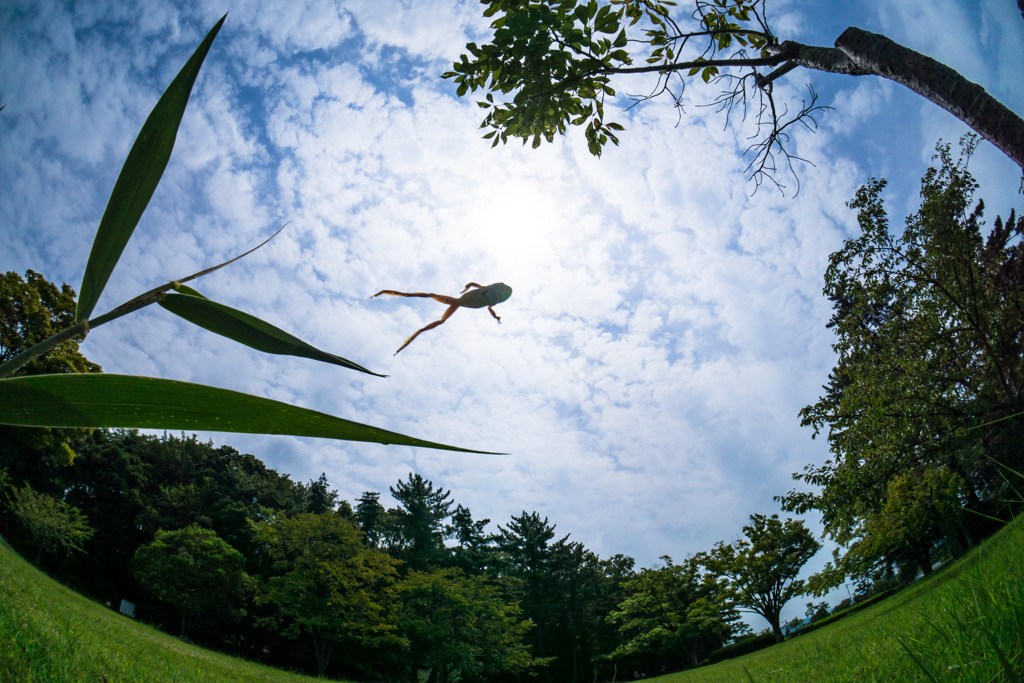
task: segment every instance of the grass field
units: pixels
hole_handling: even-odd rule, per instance
[[[846,683],[922,681],[941,682],[985,682],[1024,683],[1024,515],[957,562],[871,607],[822,628],[755,653],[707,667],[651,679],[663,683]]]
[[[39,572],[0,539],[0,683],[124,682],[132,683],[264,681],[274,683],[308,683],[316,679],[292,674],[188,645],[156,629],[134,621],[77,594]]]
[[[747,656],[703,668],[653,679],[663,683],[810,683],[943,681],[1024,683],[1024,515],[955,564],[875,605],[823,628]],[[44,576],[0,540],[0,682],[92,682],[249,681],[292,682],[314,680],[189,646],[155,629],[133,621],[84,598]]]

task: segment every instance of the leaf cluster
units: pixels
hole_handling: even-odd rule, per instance
[[[492,129],[483,138],[493,139],[492,147],[512,136],[539,148],[542,139],[552,142],[556,134],[565,134],[568,125],[585,125],[586,136],[590,152],[600,157],[603,146],[609,142],[619,144],[615,132],[625,129],[620,124],[604,121],[604,98],[616,95],[604,70],[633,62],[627,51],[626,20],[637,21],[625,8],[602,4],[597,1],[555,0],[539,2],[518,2],[514,0],[492,0],[484,11],[486,17],[498,17],[490,24],[494,31],[491,42],[480,46],[469,42],[466,53],[441,77],[453,79],[459,97],[479,89],[486,91],[485,99],[477,104],[488,111],[480,127]],[[495,100],[495,96],[511,96],[511,100]],[[656,12],[659,5],[652,5],[646,12]]]
[[[95,531],[88,523],[88,519],[79,509],[68,504],[63,500],[38,492],[27,483],[19,487],[10,489],[6,494],[8,509],[33,539],[38,551],[37,562],[44,552],[80,552]]]
[[[719,578],[703,570],[699,558],[690,558],[679,564],[674,564],[668,556],[662,558],[666,566],[650,569],[643,569],[624,583],[627,596],[608,617],[628,639],[608,656],[612,658],[648,653],[664,654],[682,650],[693,650],[700,640],[713,643],[712,650],[733,634],[733,624],[739,617],[730,601],[727,588]]]
[[[398,562],[381,551],[366,547],[361,541],[361,534],[354,524],[337,515],[305,513],[290,517],[280,517],[258,524],[255,541],[262,545],[272,561],[271,576],[264,588],[266,597],[279,607],[293,622],[286,632],[296,638],[301,631],[308,632],[314,639],[320,675],[324,673],[335,645],[348,643],[372,647],[401,643],[394,620],[396,594],[394,586]]]
[[[187,619],[207,615],[224,620],[235,618],[245,613],[232,606],[250,586],[250,579],[244,571],[245,559],[243,555],[217,536],[216,532],[193,525],[171,531],[158,530],[152,543],[139,548],[133,559],[133,572],[138,581],[160,599],[181,609]]]
[[[616,133],[625,129],[621,124],[606,121],[604,105],[617,92],[610,84],[612,75],[650,72],[659,74],[658,86],[652,94],[636,98],[642,101],[669,91],[669,74],[686,72],[687,77],[699,74],[705,83],[721,78],[720,69],[739,59],[736,65],[745,67],[746,49],[753,49],[761,59],[772,60],[768,48],[775,43],[759,8],[760,0],[698,0],[692,16],[695,28],[683,29],[672,12],[676,2],[649,0],[613,0],[607,5],[594,0],[489,0],[483,15],[492,18],[493,37],[485,44],[468,43],[466,53],[442,77],[454,80],[458,97],[480,90],[487,94],[478,105],[488,111],[480,127],[491,129],[483,138],[492,139],[492,146],[516,137],[539,148],[542,140],[553,141],[555,134],[564,135],[569,125],[584,126],[588,150],[599,157],[608,141],[618,146]],[[702,40],[704,47],[691,54],[690,47]],[[718,53],[736,50],[722,60]],[[635,60],[643,60],[648,66],[633,66]]]
[[[399,623],[413,650],[431,663],[431,680],[441,683],[466,679],[474,680],[502,674],[516,674],[527,671],[539,663],[524,644],[525,635],[534,626],[531,621],[521,619],[519,605],[505,601],[499,589],[480,576],[467,576],[457,569],[451,568],[425,572],[413,571],[397,586],[401,604]]]
[[[27,270],[24,278],[14,271],[0,275],[0,363],[4,363],[23,351],[73,325],[76,305],[76,292],[66,283],[59,288],[35,271]],[[86,359],[79,349],[80,340],[73,338],[65,341],[43,357],[38,358],[19,370],[19,374],[47,374],[71,372],[79,373],[100,371],[100,366]]]

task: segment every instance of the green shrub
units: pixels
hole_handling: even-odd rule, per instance
[[[899,591],[903,586],[888,589],[876,594],[867,599],[857,603],[846,609],[835,613],[827,617],[814,622],[807,625],[788,636],[788,638],[793,638],[805,634],[836,621],[851,614],[892,595]]]
[[[713,651],[709,656],[701,665],[711,664],[728,659],[737,657],[766,648],[771,645],[775,644],[775,637],[773,633],[767,633],[746,637],[736,642]]]

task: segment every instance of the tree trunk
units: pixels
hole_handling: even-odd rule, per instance
[[[700,664],[697,657],[697,642],[698,641],[694,640],[690,642],[688,649],[689,654],[692,668],[698,668]]]
[[[311,635],[313,639],[315,656],[316,656],[318,668],[318,678],[322,678],[329,663],[332,647],[329,640],[325,637],[319,636],[315,631],[311,631]]]
[[[410,683],[418,683],[418,673],[419,669],[418,664],[418,651],[417,642],[414,638],[410,638],[410,652],[411,660],[410,675],[409,679]]]
[[[919,543],[914,546],[915,557],[925,577],[931,574],[933,570],[930,555],[930,551],[927,543]]]
[[[835,49],[803,45],[792,41],[785,41],[779,48],[780,54],[786,54],[798,65],[817,70],[852,75],[876,75],[892,80],[903,85],[950,112],[1024,168],[1024,120],[990,95],[980,86],[968,80],[952,69],[931,58],[898,44],[884,36],[850,26],[835,42]]]
[[[974,548],[974,543],[973,538],[965,519],[963,515],[960,515],[959,522],[962,531],[967,544],[969,548]],[[1024,0],[1020,0],[1020,2],[1024,3]]]
[[[769,622],[773,630],[776,644],[783,642],[784,636],[780,624],[780,613],[775,613],[773,614],[764,615]]]
[[[965,554],[965,550],[960,539],[959,528],[956,522],[945,519],[940,519],[936,514],[933,518],[936,524],[949,544],[953,559],[957,560]]]
[[[535,611],[535,621],[537,630],[538,644],[538,649],[540,658],[545,658],[543,630],[543,620],[540,615],[539,610]],[[546,663],[542,667],[543,676],[545,683],[551,683],[550,674]]]
[[[578,660],[577,651],[577,640],[575,634],[573,634],[573,663],[571,683],[576,683],[577,675]]]
[[[965,553],[965,551],[959,537],[958,529],[954,528],[947,531],[947,538],[951,548],[952,554],[954,559],[960,559]]]

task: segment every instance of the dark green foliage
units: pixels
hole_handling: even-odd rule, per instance
[[[827,602],[821,601],[823,602],[815,603],[811,602],[807,603],[807,608],[805,612],[805,616],[810,619],[810,624],[821,620],[829,616],[829,606]]]
[[[365,542],[375,547],[379,544],[382,523],[386,512],[385,508],[379,503],[380,492],[364,492],[357,502],[355,510],[355,521],[363,533]]]
[[[334,511],[338,504],[339,495],[337,491],[331,489],[325,473],[322,473],[317,481],[312,480],[306,485],[298,484],[303,499],[303,511],[313,514],[322,514]]]
[[[536,627],[534,631],[534,655],[542,661],[549,657],[547,650],[546,630],[553,616],[558,611],[557,576],[555,569],[555,556],[550,542],[555,536],[554,526],[549,524],[547,518],[542,520],[536,512],[528,514],[524,511],[519,517],[513,516],[507,528],[500,527],[496,541],[509,577],[515,580],[516,593],[526,616],[532,619]],[[544,665],[542,672],[546,683],[550,678],[548,667]],[[558,541],[556,545],[565,544],[569,535]]]
[[[443,543],[449,534],[444,524],[452,504],[448,499],[450,494],[442,489],[434,489],[433,484],[419,475],[410,473],[407,482],[399,481],[390,491],[400,507],[392,516],[398,534],[388,549],[392,555],[406,562],[409,568],[422,571],[428,568],[444,565],[447,561],[449,552]]]
[[[549,625],[549,635],[554,636],[549,655],[557,655],[559,659],[550,667],[558,680],[579,680],[592,670],[595,674],[606,664],[602,655],[614,651],[624,637],[607,618],[608,613],[619,605],[626,595],[626,583],[633,574],[634,559],[618,554],[604,561],[578,542],[558,542],[553,547],[558,582],[555,589],[561,597],[557,602],[558,611]]]
[[[518,606],[504,602],[498,589],[481,577],[467,576],[457,569],[442,569],[429,572],[412,572],[397,586],[402,604],[399,621],[409,642],[408,652],[410,680],[417,681],[419,668],[430,668],[429,683],[446,683],[463,679],[478,680],[502,674],[513,674],[525,671],[535,664],[523,642],[524,634],[530,630],[531,622],[520,620]]]
[[[286,477],[266,468],[259,459],[227,447],[216,448],[193,437],[151,436],[132,431],[94,431],[86,438],[73,443],[78,455],[70,467],[63,468],[51,483],[66,491],[65,500],[88,516],[96,531],[75,566],[56,565],[50,568],[75,585],[116,604],[123,598],[143,602],[143,592],[137,589],[129,565],[138,548],[151,542],[160,528],[169,531],[195,525],[211,530],[245,557],[248,570],[258,572],[261,560],[254,543],[250,522],[264,518],[265,510],[298,511],[304,503],[301,490]]]
[[[75,323],[75,291],[65,283],[59,288],[34,271],[27,270],[24,278],[14,271],[0,275],[0,364]],[[76,457],[68,442],[84,433],[80,429],[30,428],[0,425],[0,468],[6,467],[17,480],[26,481],[42,493],[58,493],[51,483],[54,473]],[[18,370],[16,375],[27,375],[101,372],[100,366],[88,360],[79,349],[81,339],[75,338],[64,342],[50,352]]]
[[[777,643],[774,633],[764,633],[745,637],[732,644],[722,647],[712,652],[706,660],[701,663],[702,665],[711,664],[745,655],[768,647]]]
[[[44,553],[61,551],[66,554],[81,550],[95,531],[88,525],[88,520],[78,509],[68,505],[65,501],[37,492],[26,482],[22,487],[5,491],[0,486],[0,495],[6,497],[9,509],[12,515],[31,538],[37,549],[36,565]]]
[[[189,623],[202,616],[215,622],[232,620],[242,615],[236,606],[249,582],[243,569],[245,558],[210,530],[194,525],[172,531],[157,531],[154,541],[138,549],[132,563],[133,572],[140,583],[160,599],[180,609],[182,613],[182,635],[187,634]]]
[[[787,634],[787,639],[805,634],[832,623],[838,620],[855,613],[896,593],[902,588],[900,587],[894,587],[878,593],[856,603],[846,608],[808,624],[794,632]]]
[[[304,513],[290,518],[278,518],[258,525],[257,541],[264,546],[273,562],[270,579],[265,586],[266,595],[293,621],[283,632],[292,638],[306,633],[312,638],[319,676],[323,677],[336,645],[378,646],[401,643],[393,614],[395,595],[393,587],[397,562],[385,554],[362,543],[360,531],[350,522],[337,515]]]
[[[623,586],[627,596],[607,619],[616,624],[627,640],[610,654],[610,658],[634,657],[638,655],[658,655],[672,660],[674,655],[684,655],[685,660],[673,662],[675,668],[696,668],[702,656],[720,646],[731,634],[738,615],[729,603],[727,586],[715,576],[702,572],[698,558],[691,558],[677,565],[665,555],[665,566],[654,569],[645,569],[625,582]]]
[[[487,570],[494,557],[493,539],[485,533],[485,526],[490,523],[490,519],[485,519],[474,521],[470,510],[459,504],[451,517],[452,523],[448,530],[449,534],[457,541],[458,545],[452,549],[451,563],[470,575],[481,575]]]
[[[484,45],[469,43],[465,54],[441,77],[453,79],[458,97],[481,89],[487,96],[477,104],[488,111],[480,127],[492,129],[484,137],[493,140],[493,146],[510,138],[531,141],[534,148],[566,132],[568,125],[584,125],[589,152],[599,157],[606,143],[619,144],[615,133],[625,129],[621,124],[605,121],[604,100],[617,94],[609,84],[611,74],[662,70],[662,76],[679,69],[688,70],[690,76],[700,72],[705,83],[719,74],[718,63],[703,64],[718,51],[748,44],[770,63],[772,56],[764,49],[772,38],[759,22],[754,3],[738,0],[734,3],[699,2],[693,14],[695,34],[689,35],[670,16],[671,2],[620,0],[609,5],[593,0],[541,0],[535,3],[512,0],[485,0],[484,17],[493,17],[493,37]],[[679,62],[676,53],[688,39],[708,41],[705,53],[691,63]],[[638,52],[630,53],[629,42],[649,45],[648,69],[631,67]],[[669,91],[667,77],[656,92]]]
[[[1008,674],[1003,659],[1014,667],[1024,631],[1024,580],[1022,518],[945,571],[917,583],[890,600],[784,647],[769,648],[752,656],[680,677],[711,681],[790,680],[811,683],[858,683],[862,681],[921,681],[921,671],[904,648],[932,670],[940,670],[947,679],[998,681]],[[42,683],[85,683],[99,680],[162,683],[174,680],[207,683],[308,680],[282,670],[260,667],[201,648],[193,648],[78,595],[39,573],[0,541],[0,680],[30,680]],[[364,670],[359,677],[331,675],[336,680],[406,681],[408,670],[385,669],[379,659],[372,673]],[[622,681],[645,669],[620,662],[617,680]],[[613,681],[614,668],[598,674],[597,681]],[[515,677],[498,675],[488,680],[507,683]],[[288,641],[289,650],[297,650],[301,641]],[[647,670],[647,676],[658,675],[658,670]],[[592,680],[588,672],[578,682]],[[483,678],[461,679],[479,683]]]
[[[17,272],[8,272],[0,276],[0,364],[41,341],[74,324],[75,306],[75,291],[65,283],[59,289],[38,273],[27,269],[24,280]],[[101,367],[87,359],[79,352],[80,339],[76,338],[64,342],[45,356],[34,360],[15,374],[23,375],[75,372],[99,372]]]
[[[987,238],[983,237],[983,202],[970,209],[977,186],[966,167],[975,142],[967,137],[960,161],[952,160],[949,145],[938,145],[939,168],[929,169],[922,181],[922,203],[899,236],[891,232],[881,197],[886,182],[872,179],[849,205],[857,211],[861,234],[831,256],[824,292],[833,303],[838,361],[821,399],[801,412],[803,424],[827,431],[832,458],[821,466],[809,466],[794,478],[818,488],[817,492],[792,492],[778,498],[789,512],[821,511],[827,535],[849,549],[820,575],[813,588],[819,595],[844,579],[874,572],[879,562],[915,562],[927,574],[931,569],[930,549],[944,538],[957,556],[987,529],[978,524],[987,517],[1007,518],[1013,508],[1009,469],[1024,471],[1024,279],[1024,219],[996,220]],[[963,514],[964,507],[982,515]]]

